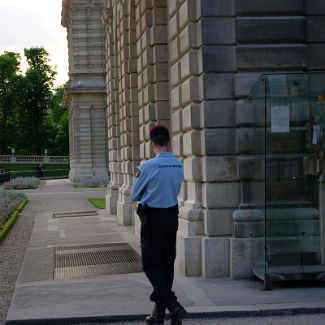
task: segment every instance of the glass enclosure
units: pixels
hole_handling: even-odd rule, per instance
[[[254,262],[253,273],[265,281],[266,288],[272,281],[308,279],[320,279],[325,278],[324,256],[324,244],[323,181],[325,137],[325,74],[277,74],[261,75],[250,95],[248,100],[252,121],[250,128],[249,148],[246,155],[253,159],[254,163],[252,167],[254,171],[251,178],[243,182],[246,187],[246,195],[243,199],[243,207],[248,206],[260,212],[261,220],[255,220],[255,226],[261,229],[260,233],[264,242],[263,253],[256,253]],[[252,249],[258,250],[258,246]]]

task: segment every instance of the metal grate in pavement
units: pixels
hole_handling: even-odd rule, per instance
[[[104,275],[135,273],[142,272],[141,259],[135,250],[128,243],[104,243],[100,244],[95,244],[72,246],[55,247],[54,258],[54,279],[64,279],[82,277],[90,277]]]
[[[53,213],[53,218],[58,218],[75,217],[82,217],[98,215],[97,211],[96,210],[92,210],[90,211],[77,211],[69,212]]]

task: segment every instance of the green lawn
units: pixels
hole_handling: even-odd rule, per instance
[[[73,187],[76,188],[104,188],[105,186],[106,185],[98,184],[74,184]]]
[[[105,198],[92,197],[88,199],[90,203],[96,207],[98,209],[105,209],[106,207],[106,202]]]

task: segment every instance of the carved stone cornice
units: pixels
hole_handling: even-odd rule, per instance
[[[113,9],[111,8],[105,7],[103,11],[103,15],[102,18],[105,25],[108,25],[113,16]]]

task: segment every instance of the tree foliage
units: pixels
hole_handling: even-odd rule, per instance
[[[52,140],[49,146],[52,155],[68,155],[69,149],[69,133],[68,116],[68,112],[67,108],[63,104],[64,92],[67,85],[66,84],[57,88],[54,93],[52,97],[51,107],[49,111],[49,119],[51,126],[52,134],[51,138]]]
[[[44,149],[48,149],[49,154],[65,155],[68,154],[68,131],[67,110],[62,104],[64,89],[64,85],[55,90],[53,84],[56,73],[55,69],[49,65],[49,53],[43,48],[32,48],[24,50],[24,54],[28,65],[26,72],[22,74],[20,68],[20,59],[19,54],[11,52],[4,52],[0,57],[0,154],[10,154],[11,148],[15,148],[17,154],[43,154]]]
[[[12,52],[4,52],[0,57],[0,131],[0,151],[6,153],[7,150],[14,145],[14,140],[12,136],[16,130],[17,114],[17,108],[19,101],[19,85],[21,80],[20,69],[20,59],[19,54]]]

